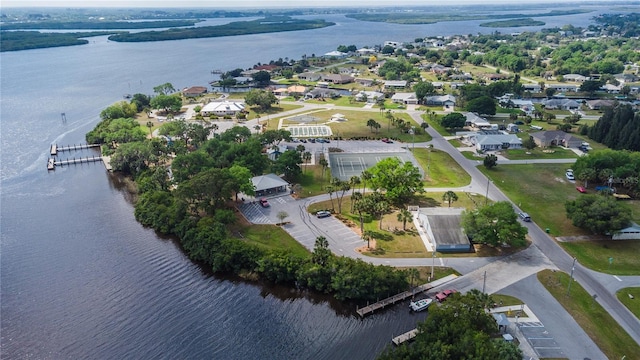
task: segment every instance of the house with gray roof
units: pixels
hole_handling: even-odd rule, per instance
[[[299,80],[313,81],[317,81],[321,79],[321,74],[317,73],[309,72],[304,72],[297,75],[297,76]]]
[[[580,82],[584,82],[590,80],[590,77],[585,76],[578,74],[566,74],[562,76],[565,81]]]
[[[590,100],[586,101],[586,105],[592,110],[599,110],[606,107],[613,107],[615,103],[615,100],[607,100],[599,99],[597,100]]]
[[[425,97],[425,101],[427,105],[440,105],[448,107],[452,107],[454,106],[456,101],[456,97],[452,95],[448,94],[447,95],[429,96]]]
[[[468,137],[475,146],[477,151],[493,151],[505,149],[518,149],[522,148],[522,140],[515,135],[511,134],[478,134],[475,136]]]
[[[563,131],[557,130],[553,130],[551,131],[543,131],[537,132],[530,134],[531,138],[533,139],[537,146],[544,148],[552,146],[561,146],[569,148],[577,148],[582,145],[582,140],[570,134]]]
[[[339,91],[331,89],[325,88],[317,87],[312,90],[306,93],[305,96],[306,99],[329,98],[334,98],[339,97],[341,96],[339,92]]]
[[[406,88],[408,84],[406,80],[390,80],[384,82],[384,89],[401,89]]]
[[[411,93],[399,92],[400,93],[395,93],[391,98],[392,102],[402,104],[418,104],[418,100],[415,93]]]
[[[468,112],[464,114],[466,118],[465,125],[466,126],[470,126],[470,127],[479,129],[484,128],[490,127],[491,125],[486,119],[481,117],[476,114],[471,112]]]
[[[546,99],[542,101],[542,103],[546,109],[555,109],[568,110],[579,109],[580,105],[577,101],[570,99],[557,99]]]
[[[322,74],[322,80],[326,82],[329,82],[335,84],[345,84],[350,83],[354,81],[354,77],[344,74]]]

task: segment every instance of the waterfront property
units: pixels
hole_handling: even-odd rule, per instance
[[[243,103],[239,102],[224,101],[220,102],[211,102],[205,105],[201,110],[201,114],[204,116],[226,116],[224,115],[234,116],[241,112],[245,111],[245,107]]]
[[[418,211],[418,221],[434,244],[435,251],[440,252],[467,252],[471,250],[471,244],[461,225],[462,212],[466,209],[460,208],[420,208]]]

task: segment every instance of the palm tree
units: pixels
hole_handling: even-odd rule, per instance
[[[258,134],[262,127],[260,126],[262,125],[255,125],[253,128],[255,129],[257,134]]]
[[[374,232],[369,230],[365,230],[367,231],[364,231],[362,236],[365,241],[367,241],[367,247],[369,250],[370,246],[370,240],[374,238]]]
[[[309,152],[307,151],[302,154],[302,157],[306,165],[311,159],[312,157],[312,154]],[[305,165],[305,169],[306,171],[306,167]]]
[[[149,129],[150,135],[150,137],[154,136],[152,134],[152,129],[154,125],[153,122],[149,121],[146,124],[146,125]]]
[[[211,128],[213,130],[214,138],[216,134],[216,132],[219,128],[217,124],[213,124],[212,123]]]
[[[445,201],[448,202],[448,207],[450,207],[452,202],[454,202],[458,200],[458,197],[456,193],[452,191],[448,191],[444,193],[442,198],[444,202]]]
[[[361,182],[360,177],[356,175],[355,175],[350,178],[349,182],[353,190],[352,191],[352,195],[355,190],[356,186],[360,184]]]
[[[352,193],[351,198],[351,208],[350,212],[353,213],[354,211],[354,205],[360,201],[361,201],[363,197],[362,193],[355,191],[357,192]]]
[[[409,221],[413,221],[413,215],[410,211],[406,209],[402,209],[397,215],[397,219],[403,223],[403,230],[406,230],[406,223]]]
[[[333,212],[335,210],[332,196],[335,190],[334,186],[331,184],[330,184],[326,186],[326,190],[330,197],[332,209]]]
[[[328,165],[328,161],[323,157],[319,160],[319,165],[323,166],[322,167],[322,177],[324,180],[324,174],[326,169]]]
[[[365,170],[364,170],[361,175],[362,181],[363,186],[362,187],[363,191],[362,193],[364,197],[366,190],[366,182],[372,178],[372,174],[369,171]]]
[[[301,144],[299,144],[298,146],[297,144],[296,150],[297,152],[302,153],[305,151],[305,146]]]
[[[379,229],[382,230],[382,218],[384,214],[387,210],[388,208],[388,204],[384,201],[379,201],[381,202],[376,202],[374,206],[374,212],[379,215]]]

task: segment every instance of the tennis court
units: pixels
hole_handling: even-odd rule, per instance
[[[411,162],[422,171],[422,170],[410,152],[386,152],[382,153],[329,153],[329,166],[331,170],[332,176],[344,181],[348,181],[353,176],[360,176],[363,171],[372,167],[382,160],[391,157],[395,157],[404,163],[408,161]]]

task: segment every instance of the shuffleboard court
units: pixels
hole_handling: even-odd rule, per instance
[[[353,176],[360,176],[363,171],[372,167],[382,160],[387,158],[394,157],[398,158],[403,162],[411,162],[420,169],[420,167],[414,157],[410,152],[385,152],[383,153],[329,153],[329,166],[331,170],[332,176],[344,181],[348,181]]]

